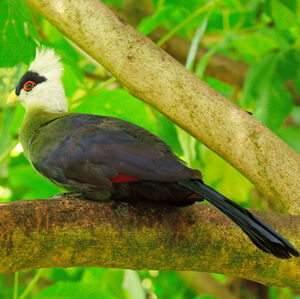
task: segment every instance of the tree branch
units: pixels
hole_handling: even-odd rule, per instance
[[[259,122],[211,88],[158,47],[149,39],[141,34],[126,22],[114,14],[105,4],[97,0],[61,0],[57,1],[39,0],[25,0],[75,43],[99,62],[118,78],[127,88],[130,92],[160,111],[169,118],[209,147],[240,171],[256,185],[261,192],[267,196],[278,210],[296,214],[300,214],[299,194],[300,156],[268,129]]]
[[[110,202],[99,202],[59,197],[57,199],[10,202],[0,204],[0,273],[47,267],[96,266],[138,269],[181,270],[191,270],[222,273],[246,278],[268,285],[284,286],[300,290],[300,259],[280,260],[257,249],[239,228],[215,208],[207,204],[197,204],[189,207],[179,208],[153,203],[141,203],[133,204]],[[256,211],[253,213],[260,217],[290,240],[296,247],[300,248],[300,217],[268,212]]]

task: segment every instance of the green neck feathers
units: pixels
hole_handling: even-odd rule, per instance
[[[38,129],[44,124],[55,119],[65,116],[66,115],[70,113],[52,113],[46,112],[43,110],[39,108],[35,109],[33,109],[27,112],[26,112],[24,120],[20,130],[20,136],[19,138],[23,148],[25,156],[29,158],[28,156],[29,148],[31,141],[38,132]]]

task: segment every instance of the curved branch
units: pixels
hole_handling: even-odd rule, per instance
[[[252,181],[263,194],[269,198],[278,210],[300,215],[300,198],[299,194],[300,156],[267,128],[259,122],[217,92],[186,69],[179,63],[158,47],[148,38],[141,34],[99,0],[60,0],[56,1],[42,0],[25,0],[75,43],[99,62],[118,78],[131,93],[154,107],[217,153]]]
[[[239,228],[215,208],[207,204],[197,204],[189,207],[181,208],[152,203],[139,203],[135,204],[119,203],[112,201],[107,203],[59,197],[55,199],[46,199],[5,203],[0,204],[0,273],[47,267],[87,266],[129,268],[134,269],[191,270],[222,273],[246,278],[268,285],[284,286],[300,290],[300,259],[280,260],[257,249]],[[266,212],[253,212],[266,221],[299,248],[300,239],[295,237],[300,235],[300,216],[295,216]]]

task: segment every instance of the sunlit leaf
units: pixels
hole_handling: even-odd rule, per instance
[[[205,31],[207,26],[208,16],[206,16],[201,24],[197,29],[195,33],[195,35],[192,41],[189,51],[186,63],[186,68],[191,69],[195,59],[198,49],[200,41]]]
[[[15,65],[20,62],[28,63],[30,59],[34,56],[36,44],[34,40],[37,36],[28,7],[22,0],[2,0],[0,3],[0,67],[10,67]],[[20,51],[15,49],[23,49]]]
[[[270,0],[271,2],[271,13],[274,20],[279,29],[284,30],[296,25],[297,23],[297,18],[296,14],[287,7],[284,3],[279,0]]]
[[[114,298],[123,299],[127,298],[122,286],[124,275],[124,270],[118,269],[89,268],[85,268],[81,281],[82,283],[89,284],[96,292],[97,290],[101,293],[106,294],[105,298],[110,298],[110,294]]]
[[[59,282],[54,285],[46,288],[39,293],[34,299],[64,299],[68,298],[77,299],[98,299],[109,298],[116,299],[118,298],[111,295],[108,297],[104,297],[109,294],[99,292],[99,289],[95,290],[91,285],[78,282]]]
[[[291,116],[296,125],[300,126],[300,107],[298,106],[294,106],[293,110],[292,111]]]
[[[279,57],[277,69],[277,72],[283,81],[287,81],[291,79],[296,79],[299,74],[300,76],[300,67],[299,69],[300,61],[300,50],[292,49],[290,49],[290,50],[282,52]]]
[[[258,64],[252,67],[249,71],[244,87],[243,96],[246,107],[252,107],[255,102],[254,116],[273,130],[278,128],[282,123],[288,114],[291,112],[293,104],[290,94],[286,90],[278,77],[277,68],[278,70],[278,63],[280,56],[277,54],[270,54]]]
[[[130,299],[146,299],[146,293],[144,289],[141,284],[141,280],[139,276],[136,271],[130,270],[125,270],[125,274],[124,278],[123,287],[128,293]]]
[[[225,161],[210,150],[206,148],[203,148],[203,157],[204,167],[202,168],[205,182],[229,198],[238,202],[247,204],[249,197],[249,193],[252,188],[253,190],[253,185],[240,173]]]
[[[152,15],[143,19],[141,23],[138,26],[138,30],[145,35],[149,35],[153,30],[165,20],[168,18],[174,9],[176,9],[175,6],[170,5],[166,5],[159,9]]]
[[[300,137],[300,128],[298,127],[289,126],[285,126],[280,128],[275,131],[278,136],[282,139],[299,154],[300,154],[300,141],[299,143]]]
[[[29,162],[24,159],[23,155],[13,159],[10,169],[10,174],[9,178],[11,186],[13,193],[12,198],[13,200],[24,199],[47,198],[56,194],[62,192],[61,189],[43,177],[35,171],[29,163]]]

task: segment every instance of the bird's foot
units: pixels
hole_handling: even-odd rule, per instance
[[[48,199],[84,199],[84,195],[82,193],[78,192],[68,192],[66,193],[61,193],[53,196]]]

